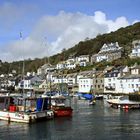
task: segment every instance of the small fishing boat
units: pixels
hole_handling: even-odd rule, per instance
[[[89,101],[89,105],[95,105],[96,104],[96,100],[94,99],[93,99]]]
[[[18,96],[12,96],[8,95],[10,96],[0,96],[0,118],[1,120],[5,120],[11,122],[16,122],[29,123],[34,122],[41,119],[50,119],[54,117],[54,114],[52,110],[50,110],[50,102],[51,102],[49,98],[35,98],[29,97],[25,98]]]
[[[100,95],[96,94],[95,97],[96,100],[103,100],[103,95]]]
[[[140,109],[140,102],[136,101],[130,101],[128,97],[127,96],[125,97],[126,96],[122,96],[116,99],[108,99],[107,101],[110,105],[110,106],[114,108],[129,109]]]
[[[67,107],[66,102],[67,101],[68,102],[67,98],[63,96],[58,96],[60,97],[53,97],[52,100],[52,109],[54,112],[54,116],[57,117],[63,117],[68,116],[66,117],[70,116],[68,117],[72,116],[72,114],[73,110],[69,104]]]

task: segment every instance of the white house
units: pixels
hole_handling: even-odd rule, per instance
[[[53,83],[56,84],[63,83],[67,83],[67,78],[64,76],[53,76],[52,79]]]
[[[92,70],[90,71],[84,71],[80,72],[77,74],[76,83],[79,84],[79,79],[85,77],[92,77],[93,75],[93,71]]]
[[[120,87],[119,85],[118,90],[122,93],[127,93],[125,94],[132,93],[138,91],[139,91],[140,87],[140,75],[129,75],[127,76],[123,76],[119,78],[120,83]]]
[[[140,73],[140,65],[137,65],[135,62],[134,66],[131,67],[131,74],[134,75],[139,75]]]
[[[87,63],[91,62],[90,61],[90,56],[88,55],[82,55],[78,57],[76,57],[76,63],[80,65],[81,66],[87,66]]]
[[[104,93],[120,93],[119,86],[120,86],[120,82],[118,78],[120,78],[122,76],[123,72],[123,69],[126,67],[121,67],[121,66],[117,68],[115,68],[109,72],[105,73],[104,78]]]
[[[140,40],[136,40],[132,42],[133,47],[132,51],[130,55],[131,58],[140,57]]]
[[[66,66],[64,65],[66,65],[64,61],[63,62],[59,62],[56,66],[56,69],[60,70],[65,69]]]
[[[91,77],[82,77],[84,78],[80,78],[79,81],[79,92],[84,93],[89,93],[93,87],[93,78]]]
[[[78,57],[76,57],[76,62],[84,61],[89,62],[90,60],[90,59],[89,55],[82,55]]]
[[[122,47],[119,46],[118,42],[114,43],[106,44],[104,44],[98,53],[98,54],[93,55],[91,59],[92,59],[92,62],[97,62],[106,61],[110,61],[120,58],[122,54]]]
[[[131,72],[130,70],[130,74],[126,74],[126,75],[120,77],[119,80],[119,85],[118,89],[120,92],[128,94],[128,93],[132,93],[138,91],[140,91],[140,66],[139,66],[135,64],[134,66],[130,68]]]
[[[75,62],[67,61],[66,64],[66,68],[69,69],[75,69],[76,67],[76,66]]]
[[[38,83],[41,83],[39,82],[43,80],[39,77],[37,76],[29,76],[31,77],[26,77],[18,83],[18,87],[19,89],[32,90],[34,85]]]
[[[37,74],[38,75],[46,74],[48,71],[54,71],[55,70],[55,66],[53,66],[50,64],[44,64],[44,65],[39,68],[38,67]]]
[[[72,73],[74,74],[69,74],[66,76],[67,80],[68,86],[72,86],[76,84],[77,84],[77,73]]]

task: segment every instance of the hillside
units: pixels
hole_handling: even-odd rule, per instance
[[[129,26],[125,28],[121,28],[118,30],[114,32],[112,32],[108,34],[98,35],[96,38],[92,39],[86,39],[85,41],[81,41],[73,47],[67,50],[65,49],[60,53],[50,57],[51,64],[57,64],[59,61],[64,60],[65,60],[71,55],[77,56],[87,54],[91,55],[97,53],[100,49],[104,43],[118,42],[120,46],[124,48],[124,52],[123,57],[121,60],[117,60],[112,63],[99,63],[93,66],[98,67],[104,67],[105,65],[109,65],[113,64],[120,65],[118,64],[126,65],[126,64],[130,65],[136,61],[140,64],[140,60],[130,60],[128,57],[128,55],[131,51],[132,45],[132,41],[138,39],[140,39],[140,22],[133,25]],[[20,61],[11,63],[5,62],[1,62],[0,73],[7,73],[14,69],[19,73],[21,73],[22,61]],[[26,60],[25,63],[26,71],[36,71],[39,67],[45,63],[46,58],[38,59],[37,58],[34,60]]]

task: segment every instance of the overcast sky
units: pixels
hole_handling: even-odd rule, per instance
[[[32,59],[37,58],[42,58],[45,56],[49,56],[61,52],[63,48],[68,48],[72,47],[80,41],[86,38],[95,38],[97,34],[108,33],[111,31],[115,31],[121,27],[125,27],[139,21],[140,19],[140,0],[77,0],[0,0],[0,59],[3,61],[16,61],[25,59],[30,58]],[[20,31],[22,34],[22,40],[20,37]]]

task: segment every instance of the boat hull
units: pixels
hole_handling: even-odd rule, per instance
[[[128,100],[125,102],[123,102],[117,99],[113,99],[111,100],[107,100],[107,101],[110,105],[111,107],[115,108],[128,109],[140,109],[140,102],[133,102]]]
[[[14,122],[29,123],[34,122],[41,119],[50,119],[54,117],[54,115],[53,111],[49,110],[50,111],[35,112],[28,113],[22,112],[14,112],[4,111],[0,111],[0,118],[1,120],[5,120],[10,122]]]
[[[72,116],[73,109],[70,107],[66,107],[62,108],[56,108],[52,109],[54,110],[54,115],[55,117],[59,117]]]

